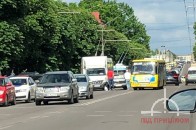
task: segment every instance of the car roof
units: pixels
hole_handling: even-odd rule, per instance
[[[9,78],[11,79],[28,79],[30,77],[22,76],[16,76],[14,77]]]
[[[72,72],[70,71],[54,71],[50,72],[46,72],[45,74],[67,74]]]
[[[87,74],[73,74],[76,76],[87,76]]]

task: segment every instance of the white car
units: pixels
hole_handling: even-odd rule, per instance
[[[10,79],[15,87],[16,96],[16,100],[20,101],[24,101],[28,103],[35,99],[35,94],[36,84],[32,78],[30,77],[20,76],[16,76],[18,77],[11,77]]]

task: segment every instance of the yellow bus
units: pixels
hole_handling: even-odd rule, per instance
[[[140,60],[133,60],[132,62],[131,77],[130,81],[131,87],[135,90],[147,88],[151,88],[156,89],[163,88],[166,84],[166,68],[165,61],[163,60],[147,59],[144,59]]]

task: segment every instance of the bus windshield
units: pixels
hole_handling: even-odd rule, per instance
[[[156,70],[155,72],[155,63],[153,62],[137,62],[133,64],[132,70],[132,74],[155,74]]]

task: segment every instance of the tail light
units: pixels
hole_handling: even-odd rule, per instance
[[[176,79],[178,79],[179,75],[177,74],[175,74],[172,76]]]

